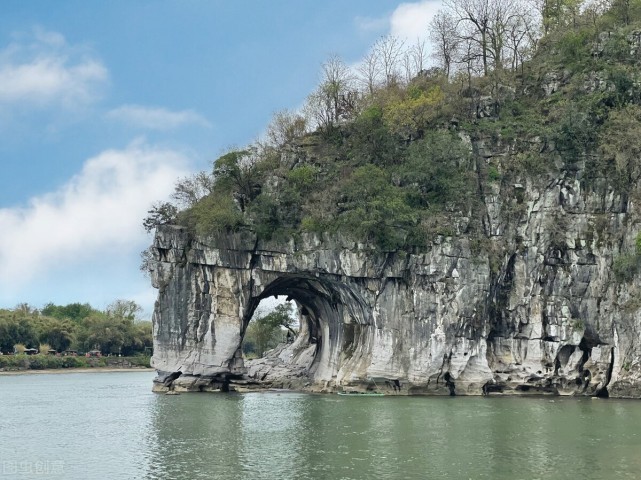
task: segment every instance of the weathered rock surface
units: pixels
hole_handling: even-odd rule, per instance
[[[530,394],[591,395],[641,398],[641,279],[638,273],[614,275],[616,260],[628,258],[630,267],[639,270],[641,255],[635,253],[635,241],[641,229],[641,185],[634,185],[625,192],[613,191],[608,180],[585,165],[598,159],[595,152],[562,159],[552,139],[528,138],[505,143],[499,138],[472,139],[460,134],[472,151],[483,218],[470,218],[469,212],[451,212],[451,236],[434,236],[422,253],[384,252],[339,236],[304,235],[288,241],[259,241],[251,231],[207,237],[193,236],[180,226],[159,226],[152,249],[152,282],[159,292],[154,314],[154,365],[158,372],[155,390],[218,391],[276,387],[323,391],[377,388],[408,394]],[[286,294],[298,303],[302,329],[294,343],[274,349],[264,358],[246,363],[239,348],[249,320],[262,298]],[[573,79],[571,69],[546,72],[531,93],[548,97],[559,94]],[[467,91],[466,98],[476,101],[475,121],[495,121],[500,104],[480,91]],[[579,88],[586,93],[612,91],[615,87],[609,70],[585,73]],[[313,135],[282,153],[282,163],[292,167],[311,159],[305,156],[317,146]],[[554,174],[529,174],[512,167],[525,156],[537,162],[554,162]],[[607,56],[614,32],[601,32],[590,53],[595,57]],[[634,30],[624,36],[633,57],[641,52],[641,32]],[[278,178],[265,183],[265,190],[278,193]],[[498,181],[480,180],[491,169]],[[502,86],[501,99],[515,94]],[[451,128],[460,124],[453,118]]]
[[[639,276],[628,282],[616,281],[612,267],[616,257],[634,251],[634,239],[641,228],[637,194],[620,195],[598,184],[587,189],[581,179],[583,166],[579,164],[559,175],[542,180],[521,179],[516,184],[491,184],[490,191],[483,192],[485,236],[480,240],[466,233],[464,218],[451,237],[438,236],[424,253],[382,252],[344,238],[307,235],[285,242],[261,242],[250,232],[196,238],[179,226],[158,227],[153,246],[152,282],[159,292],[154,314],[154,365],[159,373],[154,389],[194,391],[273,387],[326,391],[377,387],[408,394],[539,394],[641,397],[641,301]],[[240,350],[243,332],[261,298],[286,294],[297,301],[301,315],[301,332],[294,343],[277,349],[266,358],[246,364]],[[478,141],[473,145],[479,163],[488,165],[507,153]]]

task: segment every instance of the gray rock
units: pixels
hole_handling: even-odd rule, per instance
[[[616,282],[611,268],[618,255],[634,250],[634,242],[641,223],[632,195],[624,198],[609,189],[583,187],[581,167],[573,174],[538,182],[525,178],[486,191],[486,247],[479,254],[471,237],[462,230],[454,237],[436,237],[424,253],[384,252],[345,238],[304,234],[300,239],[283,242],[261,242],[250,232],[196,238],[179,226],[159,226],[153,243],[152,283],[159,290],[153,318],[154,350],[153,365],[159,372],[155,390],[208,391],[277,387],[316,391],[333,391],[347,386],[364,389],[376,386],[391,393],[459,395],[504,394],[603,395],[640,398],[641,394],[641,301],[638,275],[629,283]],[[301,332],[294,343],[277,348],[263,359],[245,363],[240,348],[245,328],[260,300],[275,295],[288,295],[297,301],[301,315]]]

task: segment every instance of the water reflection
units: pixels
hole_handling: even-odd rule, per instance
[[[149,391],[151,374],[80,375],[0,377],[0,478],[39,478],[35,475],[14,475],[19,467],[48,467],[47,479],[247,479],[475,478],[508,479],[557,478],[639,478],[641,466],[641,402],[563,398],[471,398],[379,397],[349,398],[332,395],[307,395],[286,393],[156,395]]]
[[[170,479],[230,478],[240,478],[237,473],[242,445],[241,427],[242,423],[242,397],[230,395],[188,395],[174,396],[156,395],[152,413],[152,430],[146,442],[146,449],[150,457],[147,478],[158,479]]]
[[[284,393],[257,393],[244,395],[188,395],[159,398],[154,414],[157,442],[148,447],[155,452],[151,478],[277,478],[281,479],[356,478],[561,478],[567,474],[596,479],[616,470],[621,477],[634,478],[641,465],[637,455],[639,438],[629,425],[641,426],[641,404],[621,403],[571,399],[492,398],[352,398]],[[622,435],[612,435],[623,430],[629,433]]]

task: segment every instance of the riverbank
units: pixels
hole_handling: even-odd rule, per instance
[[[84,369],[91,371],[101,368],[112,369],[133,369],[150,368],[150,356],[142,356],[118,357],[117,356],[105,357],[63,356],[45,355],[10,355],[5,356],[0,356],[0,373],[15,372],[59,370],[66,371],[74,371]]]
[[[0,376],[28,375],[37,374],[56,374],[79,373],[102,373],[125,372],[154,372],[154,368],[142,367],[122,367],[118,368],[108,367],[94,367],[92,368],[71,368],[49,369],[35,370],[31,369],[27,370],[20,370],[0,371]]]

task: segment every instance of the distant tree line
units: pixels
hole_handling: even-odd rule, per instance
[[[249,357],[262,357],[266,351],[272,349],[288,340],[293,341],[298,332],[296,328],[296,323],[293,316],[291,303],[287,302],[277,306],[274,310],[266,315],[258,314],[252,319],[246,329],[242,348],[245,355]]]
[[[129,300],[116,300],[104,310],[98,310],[88,304],[75,303],[64,305],[47,304],[41,309],[34,308],[27,304],[22,304],[12,309],[0,309],[0,351],[6,354],[26,348],[35,348],[46,354],[49,349],[61,352],[72,350],[83,352],[98,350],[103,354],[120,354],[127,356],[148,352],[152,344],[152,331],[151,322],[138,319],[142,307]]]

